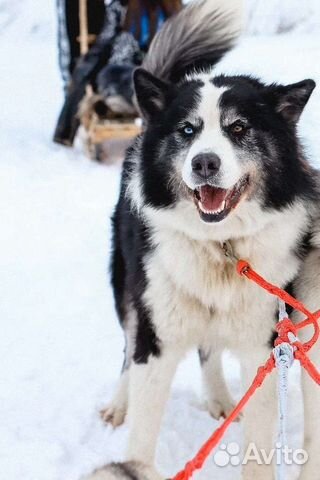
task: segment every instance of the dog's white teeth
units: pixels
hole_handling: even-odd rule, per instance
[[[209,210],[205,209],[201,201],[199,203],[199,207],[203,213],[210,215],[214,215],[222,213],[224,210],[226,205],[226,201],[224,200],[222,203],[220,208],[216,210]]]

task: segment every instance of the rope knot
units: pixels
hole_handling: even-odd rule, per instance
[[[280,322],[276,325],[276,330],[278,334],[278,337],[275,343],[276,346],[282,343],[286,343],[293,344],[292,339],[288,338],[290,333],[294,335],[295,338],[297,335],[297,328],[289,318],[285,318]]]
[[[240,276],[245,275],[248,270],[250,269],[250,265],[247,261],[243,260],[238,260],[236,268],[237,268],[237,271]]]
[[[273,351],[277,367],[280,368],[284,367],[285,368],[290,368],[292,365],[294,361],[295,356],[294,353],[294,348],[291,344],[284,342],[279,345],[276,346]]]

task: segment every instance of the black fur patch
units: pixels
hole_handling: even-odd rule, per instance
[[[131,467],[128,465],[124,464],[120,464],[119,467],[120,471],[121,469],[122,471],[129,480],[139,480],[139,479],[132,467]]]
[[[130,203],[125,196],[126,177],[130,171],[130,165],[126,165],[124,169],[121,195],[113,218],[113,251],[111,257],[111,269],[112,283],[116,308],[121,324],[126,328],[125,321],[128,308],[135,308],[137,315],[137,320],[135,346],[135,350],[133,354],[133,358],[136,363],[146,363],[150,355],[156,356],[160,355],[160,343],[157,337],[152,321],[150,313],[142,301],[143,294],[147,286],[147,281],[143,264],[143,258],[152,248],[149,241],[149,233],[148,228],[143,222],[132,210]]]
[[[301,241],[298,245],[296,249],[296,254],[299,258],[303,260],[305,258],[312,248],[312,235],[310,231],[303,236],[303,237]]]
[[[147,363],[149,356],[152,355],[157,357],[161,354],[159,338],[158,340],[151,318],[151,315],[149,311],[142,303],[136,305],[138,316],[138,323],[136,337],[136,342],[135,349],[133,357],[135,363]]]
[[[136,472],[135,465],[131,462],[127,462],[125,463],[112,463],[110,466],[112,472],[115,476],[119,476],[119,478],[129,480],[141,480],[137,474]]]
[[[201,348],[197,350],[199,351],[198,352],[200,363],[200,365],[202,365],[207,362],[210,356],[210,350],[205,350]]]

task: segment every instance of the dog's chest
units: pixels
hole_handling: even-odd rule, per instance
[[[233,330],[241,324],[247,323],[249,328],[253,327],[253,322],[258,321],[262,325],[265,321],[268,325],[266,331],[270,332],[274,325],[274,317],[277,306],[276,300],[262,289],[237,273],[235,264],[227,259],[220,244],[216,242],[201,242],[193,240],[183,235],[170,232],[163,232],[158,238],[157,246],[148,263],[149,288],[148,301],[158,313],[158,317],[169,318],[172,311],[174,313],[171,323],[176,321],[187,330],[195,325],[194,336],[197,329],[205,331],[209,325],[223,321],[225,329],[228,323]],[[299,260],[292,252],[291,246],[284,247],[278,242],[277,248],[271,249],[272,239],[265,242],[257,238],[250,240],[238,241],[233,245],[236,254],[249,261],[254,268],[268,280],[282,287],[286,286],[295,276],[299,267]]]

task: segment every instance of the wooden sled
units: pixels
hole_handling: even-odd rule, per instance
[[[127,140],[132,139],[138,135],[141,131],[141,122],[129,120],[125,120],[121,122],[106,120],[102,121],[97,120],[93,120],[88,130],[89,137],[92,144],[99,144],[105,141],[110,140]]]

